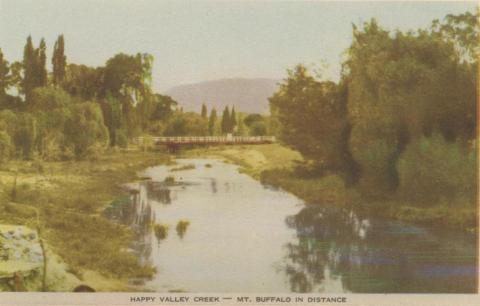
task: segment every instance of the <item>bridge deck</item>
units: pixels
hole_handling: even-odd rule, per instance
[[[169,145],[192,144],[264,144],[271,143],[275,142],[275,136],[175,136],[173,137],[150,137],[149,139],[156,144],[161,145]],[[144,137],[138,137],[137,140],[139,143],[143,143],[145,139]]]

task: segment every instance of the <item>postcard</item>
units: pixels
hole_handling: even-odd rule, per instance
[[[105,0],[0,0],[0,305],[479,305],[478,189],[478,100],[480,40],[479,7],[477,2],[411,1],[203,1]]]

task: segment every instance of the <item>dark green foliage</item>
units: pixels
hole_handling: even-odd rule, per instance
[[[318,80],[309,74],[306,68],[300,65],[289,71],[288,77],[270,100],[272,117],[275,132],[282,141],[301,152],[305,158],[313,160],[325,169],[343,172],[347,183],[354,183],[364,199],[395,199],[410,202],[414,205],[437,205],[441,202],[470,204],[475,203],[474,194],[476,159],[474,152],[476,124],[476,79],[480,27],[474,14],[467,13],[455,16],[449,14],[443,22],[435,21],[430,29],[406,32],[389,32],[383,29],[373,20],[353,29],[353,42],[348,50],[341,81],[337,84]],[[250,126],[259,121],[260,117],[251,115],[244,120]]]
[[[246,126],[250,127],[252,124],[258,121],[264,121],[264,117],[262,115],[258,114],[248,114],[243,120]]]
[[[71,148],[77,158],[85,157],[92,147],[97,146],[104,149],[108,144],[109,138],[108,131],[104,123],[102,113],[98,104],[91,102],[86,102],[79,104],[75,104],[72,108],[72,115],[65,124],[65,138],[67,147]]]
[[[52,58],[53,73],[52,74],[53,78],[52,80],[54,85],[57,86],[62,84],[65,78],[66,72],[66,57],[64,53],[65,44],[64,41],[64,36],[60,35],[55,43]]]
[[[0,48],[0,104],[4,98],[6,94],[6,90],[10,87],[10,82],[9,78],[10,72],[9,64],[4,57],[2,52]]]
[[[22,83],[22,91],[25,95],[27,102],[31,92],[36,85],[35,75],[36,73],[36,58],[31,36],[29,36],[25,45],[24,50],[22,68],[23,66],[24,75]]]
[[[24,49],[23,66],[23,73],[24,75],[22,85],[22,91],[25,95],[25,100],[29,103],[31,94],[36,87],[46,86],[48,81],[47,77],[46,64],[46,47],[45,40],[42,38],[39,45],[39,48],[35,49],[33,45],[31,36],[28,36],[26,45]]]
[[[417,203],[424,206],[431,206],[441,202],[457,206],[462,206],[466,203],[475,202],[476,190],[476,175],[477,171],[476,160],[476,150],[475,146],[471,145],[466,146],[458,141],[454,143],[447,142],[444,137],[436,133],[429,138],[423,137],[409,144],[399,159],[398,166],[400,184],[398,192],[403,199]],[[458,203],[458,199],[460,199],[462,203]]]
[[[190,112],[184,113],[180,112],[176,112],[168,122],[166,129],[164,133],[165,136],[204,136],[208,135],[208,124],[207,120],[203,118],[197,113]]]
[[[173,109],[178,103],[170,97],[165,95],[155,94],[152,103],[152,110],[148,115],[147,113],[145,117],[149,118],[149,120],[154,121],[158,121],[167,120],[173,113]]]
[[[237,124],[237,121],[236,114],[234,106],[233,105],[232,110],[230,115],[229,124],[229,130],[230,132],[234,132],[236,128]]]
[[[153,59],[149,54],[138,54],[134,56],[121,53],[109,59],[106,64],[104,74],[104,86],[105,94],[111,93],[110,94],[117,98],[122,97],[127,97],[131,98],[131,95],[134,95],[134,99],[138,100],[140,95],[145,94],[149,89],[151,77],[151,67]]]
[[[44,39],[42,38],[40,42],[39,48],[36,51],[36,66],[37,64],[36,71],[36,77],[37,79],[36,86],[41,87],[46,86],[48,81],[47,75],[46,64],[46,44]]]
[[[202,104],[201,113],[202,118],[207,119],[208,119],[207,116],[208,118],[208,113],[207,108],[205,104]]]
[[[215,135],[215,129],[217,118],[217,113],[215,108],[214,107],[211,111],[209,118],[208,125],[208,127],[209,135]]]
[[[267,135],[267,127],[264,121],[256,121],[251,125],[249,130],[250,130],[249,134],[252,136],[263,136]]]
[[[73,96],[88,100],[100,97],[104,93],[103,77],[104,69],[103,67],[95,68],[89,67],[84,65],[70,64],[66,68],[66,73],[65,78],[61,84],[63,89]]]
[[[36,121],[33,115],[27,113],[23,113],[18,115],[15,124],[15,128],[13,140],[15,145],[18,157],[25,159],[32,159],[34,152],[34,146],[36,135]]]
[[[349,50],[349,58],[345,64],[349,75],[344,77],[348,83],[348,107],[349,119],[353,126],[350,139],[350,149],[355,160],[360,164],[362,172],[361,187],[365,194],[377,196],[396,189],[399,182],[396,166],[399,157],[409,143],[424,136],[428,137],[438,130],[448,141],[452,142],[459,138],[464,141],[473,138],[476,124],[475,111],[475,92],[474,71],[469,64],[460,61],[456,54],[454,45],[444,39],[438,33],[421,30],[416,33],[411,32],[407,33],[398,32],[393,35],[383,29],[373,20],[365,24],[362,30],[354,29],[354,40]]]
[[[221,125],[221,131],[223,134],[230,133],[230,112],[228,106],[226,106],[222,114]]]
[[[122,129],[118,129],[115,133],[115,138],[116,136],[115,143],[116,145],[122,148],[126,148],[128,145],[128,140],[127,133]]]
[[[321,82],[312,77],[304,66],[300,65],[293,70],[289,70],[287,79],[281,84],[279,90],[269,99],[272,110],[280,124],[280,139],[297,150],[307,159],[315,160],[321,165],[326,168],[347,173],[352,176],[356,172],[345,144],[349,126],[346,116],[345,108],[346,102],[343,84],[338,85],[332,82]],[[258,125],[260,121],[253,121],[252,125]]]

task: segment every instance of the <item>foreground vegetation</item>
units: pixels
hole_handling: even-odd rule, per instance
[[[98,290],[129,290],[125,280],[130,277],[149,276],[155,271],[150,267],[140,266],[136,257],[128,252],[132,234],[130,230],[101,216],[102,209],[113,200],[123,195],[125,191],[120,188],[120,184],[129,182],[136,179],[137,172],[149,166],[168,162],[168,157],[157,152],[153,153],[136,151],[132,152],[120,152],[110,151],[97,160],[56,162],[22,161],[13,161],[3,164],[0,170],[0,223],[26,225],[37,229],[37,223],[35,210],[39,212],[40,226],[43,238],[55,253],[59,255],[69,266],[68,270],[86,283]]]

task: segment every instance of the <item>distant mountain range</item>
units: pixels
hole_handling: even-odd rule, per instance
[[[241,78],[233,78],[229,79],[223,79],[192,84],[175,86],[165,93],[176,100],[185,111],[191,111],[200,112],[202,103],[206,103],[209,113],[213,106],[217,109],[217,113],[221,113],[225,106],[235,106],[236,111],[252,113],[268,113],[269,109],[268,99],[277,89],[278,80],[263,78],[255,78],[251,79]]]

